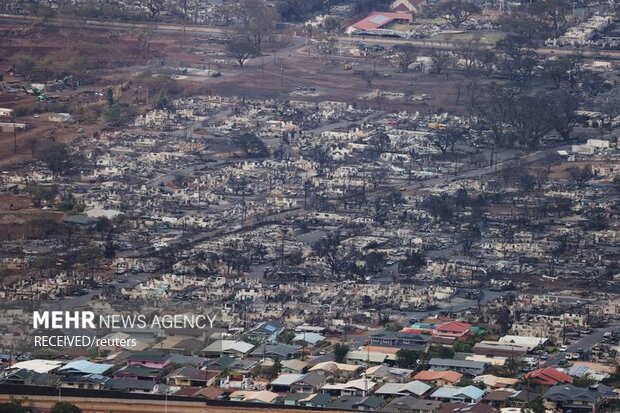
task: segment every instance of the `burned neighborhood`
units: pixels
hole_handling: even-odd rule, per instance
[[[0,9],[0,413],[318,411],[370,411],[392,413],[600,413],[620,411],[620,6],[616,1],[506,0],[3,0]]]

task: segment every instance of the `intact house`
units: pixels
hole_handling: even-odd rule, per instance
[[[217,340],[203,349],[203,353],[205,357],[217,357],[227,355],[237,357],[245,357],[254,349],[254,345],[243,341],[225,340]]]
[[[413,334],[401,332],[393,332],[386,330],[378,332],[371,335],[369,340],[371,345],[404,348],[419,351],[427,352],[431,339],[431,335],[417,334]]]
[[[130,366],[125,366],[114,373],[113,378],[124,378],[128,379],[158,381],[163,375],[163,369],[155,368],[150,368],[139,365],[128,365]]]
[[[72,375],[86,375],[97,374],[102,375],[114,366],[111,364],[104,364],[94,363],[87,360],[75,360],[68,363],[64,366],[58,369],[57,371],[59,374]]]
[[[549,407],[563,412],[582,413],[595,413],[599,411],[603,402],[609,399],[617,397],[617,395],[613,389],[607,386],[600,384],[584,388],[577,387],[570,384],[562,384],[551,387],[544,395],[545,404]]]
[[[144,351],[135,353],[129,356],[126,360],[128,366],[139,365],[144,367],[156,369],[166,367],[169,363],[170,355],[162,353],[151,351]]]
[[[427,370],[418,372],[414,377],[414,380],[416,380],[428,383],[438,387],[454,385],[460,381],[463,377],[463,374],[453,371],[448,370],[442,371],[434,371]]]
[[[353,380],[344,383],[326,384],[321,388],[321,392],[333,395],[334,396],[366,396],[370,392],[371,392],[376,385],[376,383],[366,378],[359,379]]]
[[[428,393],[432,388],[430,385],[420,381],[414,381],[407,383],[386,383],[377,390],[374,395],[385,398],[399,396],[404,396],[408,395],[418,397],[422,397]]]
[[[381,410],[381,412],[388,413],[433,413],[437,411],[443,402],[430,400],[421,399],[411,396],[401,396],[403,397],[398,397],[393,400]]]
[[[390,5],[390,9],[395,12],[400,12],[411,13],[418,16],[426,4],[426,0],[396,0]]]
[[[282,323],[275,321],[267,321],[259,324],[258,326],[242,335],[243,339],[253,343],[260,343],[269,342],[273,343],[277,341],[278,335],[284,330],[284,326]]]
[[[470,333],[471,325],[465,322],[456,320],[444,323],[436,327],[433,334],[440,336],[447,337],[452,337],[456,339],[463,339],[467,337]]]
[[[451,370],[456,371],[469,376],[477,376],[483,374],[485,370],[486,364],[482,362],[464,360],[433,358],[429,361],[429,368],[436,371]]]
[[[175,370],[166,376],[166,382],[170,385],[184,387],[200,387],[211,386],[214,382],[219,373],[206,370],[201,370],[192,366],[184,366]]]
[[[404,383],[409,381],[414,371],[410,369],[406,369],[394,367],[391,367],[387,365],[380,365],[367,368],[366,373],[366,377],[382,382],[391,383]]]
[[[269,384],[271,391],[277,392],[314,393],[327,381],[327,378],[316,372],[311,372],[304,374],[295,374],[287,373],[281,374]]]
[[[66,388],[74,388],[85,389],[98,390],[103,389],[106,382],[110,378],[100,374],[92,373],[94,374],[80,375],[70,375],[60,378],[60,386]]]
[[[139,380],[127,379],[124,378],[120,379],[110,379],[105,382],[104,387],[105,390],[112,390],[128,392],[137,393],[151,393],[156,385],[153,381],[143,380]]]
[[[570,384],[573,382],[573,378],[569,375],[551,367],[546,367],[530,371],[522,377],[525,379],[529,379],[541,386],[554,386],[560,384]]]
[[[282,360],[286,360],[291,359],[296,357],[300,354],[301,348],[298,346],[279,343],[264,343],[255,348],[250,354],[251,356],[256,357],[276,359]]]
[[[471,385],[466,387],[452,387],[450,386],[437,388],[429,397],[434,400],[450,402],[454,402],[475,403],[481,400],[485,393],[484,391],[474,386]]]

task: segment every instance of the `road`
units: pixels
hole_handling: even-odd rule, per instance
[[[492,166],[486,166],[458,173],[453,175],[447,174],[439,177],[407,184],[404,193],[411,195],[421,188],[433,187],[446,184],[460,179],[477,178],[486,175],[494,174],[514,167],[530,164],[544,159],[548,156],[558,152],[556,151],[570,148],[570,145],[561,145],[556,147],[547,148],[526,154],[516,156],[499,162]]]
[[[125,30],[129,31],[148,28],[160,33],[178,33],[212,35],[223,37],[229,37],[235,33],[234,29],[208,26],[154,23],[122,22],[100,20],[67,18],[48,18],[44,21],[49,25],[58,26],[81,23],[84,28],[101,29]],[[454,49],[462,46],[453,42],[443,42],[428,40],[423,40],[377,37],[351,36],[342,35],[335,38],[340,42],[352,44],[360,42],[385,45],[410,44],[423,48],[434,49]],[[554,48],[546,47],[536,49],[537,53],[544,55],[569,55],[578,54],[588,57],[616,60],[620,59],[620,51],[598,50],[589,50],[566,48]],[[28,24],[42,20],[38,17],[7,14],[0,14],[0,22],[22,23]],[[293,45],[286,48],[282,53],[289,53],[294,49],[298,48],[306,43],[306,37],[294,36]]]
[[[566,352],[557,353],[541,364],[542,367],[547,366],[558,366],[561,361],[565,359],[567,353],[573,353],[580,349],[584,350],[589,349],[600,342],[605,332],[612,331],[620,331],[620,325],[614,325],[603,328],[595,329],[592,333],[581,338],[569,346]]]
[[[235,33],[230,29],[219,27],[188,25],[169,24],[134,22],[121,22],[101,20],[74,18],[62,18],[54,17],[45,19],[45,24],[56,26],[63,26],[67,24],[80,24],[87,28],[95,30],[103,28],[107,29],[122,30],[130,31],[149,28],[156,32],[165,33],[177,33],[200,34],[226,36]],[[27,24],[43,20],[38,17],[21,15],[5,14],[0,14],[0,22],[22,23]]]

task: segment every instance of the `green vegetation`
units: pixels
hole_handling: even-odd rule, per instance
[[[18,54],[13,56],[9,59],[9,63],[14,67],[15,71],[21,75],[27,80],[44,82],[49,80],[62,79],[68,76],[72,76],[83,83],[89,79],[87,72],[97,66],[88,61],[83,55],[76,51],[69,54],[65,53],[51,53],[42,58],[26,54]]]
[[[0,413],[28,413],[29,409],[21,405],[21,403],[14,401],[10,401],[12,402],[4,403],[0,403]]]
[[[472,352],[473,344],[469,342],[465,341],[455,341],[452,347],[455,352],[468,353]]]
[[[286,344],[290,344],[295,336],[294,332],[290,330],[284,330],[278,337],[278,341]]]
[[[396,363],[398,367],[405,368],[413,369],[417,367],[418,361],[420,357],[419,353],[413,350],[405,349],[400,349],[396,354],[397,358]]]
[[[278,359],[276,359],[273,365],[268,369],[267,373],[270,380],[272,380],[276,378],[280,373],[282,369],[281,361]]]
[[[133,106],[127,103],[117,103],[110,106],[103,111],[103,118],[104,122],[111,126],[119,126],[125,123],[134,118],[135,114],[135,110]]]
[[[444,33],[433,36],[429,39],[433,41],[446,42],[472,41],[479,39],[482,44],[494,46],[499,41],[505,38],[505,34],[501,32],[489,31],[476,31],[475,33],[471,32],[455,33]]]
[[[340,363],[344,362],[346,356],[349,351],[349,347],[347,345],[338,343],[334,346],[334,351],[335,361]]]
[[[66,402],[58,402],[52,407],[51,412],[52,413],[82,413],[81,409],[76,406],[76,405]]]

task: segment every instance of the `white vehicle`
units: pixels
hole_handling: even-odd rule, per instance
[[[566,352],[568,348],[566,345],[562,345],[561,347],[560,345],[559,351],[562,352]]]

